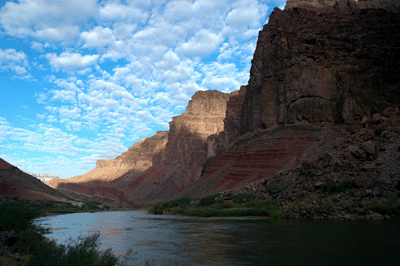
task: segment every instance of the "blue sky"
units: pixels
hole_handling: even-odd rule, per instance
[[[168,122],[175,116],[184,112],[191,97],[198,90],[217,90],[229,93],[248,83],[251,62],[258,35],[275,6],[283,9],[285,1],[251,0],[175,0],[171,1],[157,0],[109,1],[83,0],[17,0],[0,2],[0,157],[28,173],[54,174],[64,178],[83,174],[93,169],[97,160],[117,157],[142,138],[152,136],[156,131],[169,129]]]

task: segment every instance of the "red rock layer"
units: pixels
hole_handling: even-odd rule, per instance
[[[284,169],[292,169],[296,167],[304,153],[314,141],[314,137],[310,132],[304,131],[292,131],[290,127],[286,127],[281,133],[278,129],[276,133],[271,133],[260,131],[254,135],[245,136],[241,138],[223,153],[210,163],[208,167],[203,168],[202,175],[195,181],[184,191],[184,195],[192,196],[216,193],[221,191],[240,187],[248,183],[271,176]]]

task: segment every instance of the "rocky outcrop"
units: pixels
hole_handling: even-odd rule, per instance
[[[319,12],[331,12],[334,10],[338,10],[342,12],[347,12],[351,11],[355,9],[383,9],[391,11],[397,11],[400,9],[400,5],[399,1],[395,0],[287,0],[287,3],[285,7],[285,11],[290,10],[297,8],[302,8],[306,9],[315,10]]]
[[[369,116],[390,106],[395,107],[400,103],[400,67],[397,60],[400,56],[400,17],[395,8],[379,9],[364,9],[369,6],[377,7],[376,3],[384,2],[397,7],[399,1],[311,1],[288,1],[285,11],[274,9],[267,24],[260,33],[250,72],[250,78],[246,93],[246,99],[242,110],[241,131],[245,133],[253,129],[279,124],[293,123],[305,120],[309,122],[349,122],[359,120],[364,116]]]
[[[174,117],[170,124],[169,134],[165,152],[166,159],[163,163],[168,164],[201,165],[207,160],[207,138],[211,135],[223,131],[224,127],[224,121],[227,103],[230,95],[214,90],[210,91],[197,91],[189,102],[186,112],[179,116]]]
[[[152,166],[153,162],[153,156],[165,150],[165,147],[168,140],[168,131],[157,131],[156,134],[151,137],[147,138],[143,138],[140,142],[137,142],[132,146],[125,152],[113,159],[101,159],[96,162],[96,168],[114,168],[129,169],[143,171],[147,169]]]
[[[224,124],[224,130],[216,134],[210,135],[207,139],[207,159],[216,155],[221,152],[227,148],[229,144],[236,140],[241,134],[241,112],[245,97],[246,90],[246,86],[241,86],[240,90],[230,93],[226,108],[226,116],[223,122]]]
[[[364,118],[362,122],[351,125],[337,125],[333,127],[313,127],[318,130],[313,133],[315,140],[304,153],[298,166],[289,170],[283,169],[275,174],[246,185],[222,192],[220,197],[229,200],[234,194],[245,193],[250,193],[255,195],[260,199],[270,200],[276,202],[284,208],[286,218],[305,218],[349,220],[390,218],[390,213],[398,214],[400,191],[400,109],[388,108],[382,112],[373,115],[372,119]]]

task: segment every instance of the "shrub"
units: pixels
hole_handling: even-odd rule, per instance
[[[322,191],[329,192],[338,193],[345,192],[348,190],[355,188],[355,181],[350,179],[348,179],[338,184],[333,183],[335,182],[329,181],[325,183],[321,186]]]
[[[250,198],[250,199],[246,201],[245,206],[251,208],[260,208],[265,206],[264,201],[260,199],[252,198]]]
[[[365,200],[362,202],[364,209],[364,213],[366,213],[369,211],[377,212],[384,215],[386,214],[391,215],[396,215],[400,214],[400,198],[395,196],[393,196],[389,198],[385,198],[375,197],[370,200]]]
[[[190,198],[188,197],[182,197],[184,198],[180,198],[173,201],[171,201],[172,207],[179,206],[187,206],[189,204],[190,200]]]
[[[216,203],[215,200],[216,197],[220,195],[221,194],[213,194],[215,195],[211,195],[207,197],[200,199],[200,201],[197,206],[208,206],[212,205]]]
[[[157,214],[161,214],[163,213],[163,209],[160,203],[156,203],[154,206],[149,209],[149,212],[152,213]]]
[[[233,199],[233,203],[238,204],[239,204],[243,203],[243,199],[249,200],[250,199],[255,198],[255,195],[246,193],[239,193],[241,194],[237,194]]]
[[[223,201],[222,206],[225,208],[232,208],[233,207],[233,203],[228,201],[224,202]]]
[[[0,208],[0,231],[9,231],[13,230],[17,232],[24,230],[32,225],[32,219],[39,215],[39,211],[31,209],[21,207],[17,206],[13,206],[1,205]]]
[[[355,181],[350,179],[346,179],[348,180],[345,180],[337,185],[337,192],[344,192],[351,189],[355,188]]]
[[[288,185],[284,185],[286,186],[281,187],[265,186],[267,192],[269,192],[272,196],[272,194],[276,194],[280,192],[288,187]]]

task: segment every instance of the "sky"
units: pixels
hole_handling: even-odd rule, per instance
[[[285,0],[174,0],[170,1],[158,0],[103,1],[89,0],[18,0],[0,1],[0,157],[27,173],[54,174],[64,178],[83,174],[95,168],[96,160],[114,158],[145,137],[149,137],[161,130],[168,130],[171,118],[184,112],[191,97],[198,90],[217,90],[229,93],[248,83],[251,64],[258,36],[274,7],[284,8]]]

